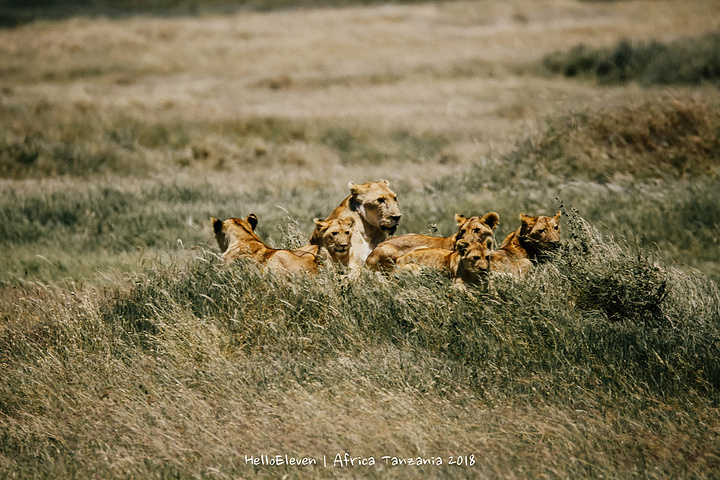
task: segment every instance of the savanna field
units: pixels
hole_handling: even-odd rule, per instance
[[[718,478],[720,461],[720,1],[485,0],[425,2],[230,0],[95,0],[87,2],[3,2],[0,11],[0,478],[397,478]],[[209,218],[258,216],[257,235],[273,248],[298,248],[349,193],[348,184],[387,178],[403,213],[397,232],[450,236],[457,229],[453,215],[500,214],[496,245],[520,225],[519,215],[561,215],[563,247],[525,276],[491,275],[486,281],[459,291],[441,271],[384,275],[365,269],[353,275],[333,267],[287,280],[247,260],[223,263]]]

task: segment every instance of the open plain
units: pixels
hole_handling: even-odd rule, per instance
[[[383,3],[257,1],[239,9],[222,0],[143,8],[136,2],[95,1],[67,12],[37,2],[0,9],[0,134],[0,478],[715,478],[720,467],[720,98],[720,1],[657,1],[499,0]],[[332,268],[288,282],[244,261],[228,267],[220,259],[209,219],[258,215],[257,235],[276,248],[297,248],[308,241],[316,218],[325,218],[348,194],[348,182],[388,179],[403,213],[397,233],[451,235],[456,215],[500,214],[496,244],[519,226],[519,216],[562,213],[562,251],[523,278],[496,277],[463,293],[441,274],[382,276],[366,271],[349,278]]]

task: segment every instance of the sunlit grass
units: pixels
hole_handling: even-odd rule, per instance
[[[634,82],[611,85],[537,72],[543,56],[585,41],[594,48],[611,47],[627,37],[634,48],[659,34],[674,59],[685,55],[674,38],[715,28],[714,2],[552,2],[451,2],[345,8],[286,9],[286,2],[247,2],[241,11],[223,2],[176,2],[164,12],[133,3],[130,17],[119,2],[95,2],[95,13],[45,10],[47,20],[0,31],[0,478],[340,478],[627,478],[711,477],[718,468],[720,367],[718,108],[716,87],[708,84],[660,89]],[[257,234],[273,247],[294,248],[306,243],[317,219],[327,216],[348,193],[347,183],[388,178],[404,213],[397,233],[452,234],[455,214],[500,213],[496,242],[519,226],[518,214],[550,214],[562,209],[563,249],[522,279],[497,275],[463,293],[439,272],[387,276],[330,269],[285,281],[245,260],[227,266],[220,258],[208,219],[257,214]],[[251,466],[244,456],[264,454],[325,459],[331,467]],[[443,458],[443,465],[416,467],[386,465],[381,456]],[[374,467],[334,467],[335,454],[375,458]],[[447,465],[457,455],[473,460],[473,465]]]

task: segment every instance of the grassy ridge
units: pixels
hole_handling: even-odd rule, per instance
[[[410,414],[408,396],[426,396],[463,422],[478,423],[489,405],[505,413],[484,427],[463,431],[453,444],[462,451],[476,454],[475,472],[499,473],[514,456],[540,453],[538,464],[523,464],[515,473],[521,476],[553,471],[546,459],[561,452],[580,461],[561,464],[559,472],[573,476],[623,475],[639,467],[636,460],[650,454],[662,475],[707,472],[718,460],[716,416],[720,378],[720,295],[716,284],[698,276],[688,276],[601,235],[578,216],[571,215],[566,230],[568,240],[559,258],[520,282],[499,278],[469,295],[453,291],[440,275],[403,276],[378,283],[374,275],[364,275],[349,283],[332,271],[288,283],[276,280],[246,262],[228,269],[214,255],[202,254],[186,266],[168,265],[138,278],[128,292],[79,297],[58,291],[64,300],[51,304],[22,301],[24,312],[3,334],[3,467],[45,475],[56,471],[85,477],[127,457],[131,474],[147,477],[192,476],[213,468],[226,475],[248,475],[242,455],[257,447],[317,456],[363,444],[363,455],[449,455],[453,451],[427,438],[412,438],[413,432],[391,428]],[[359,396],[370,421],[379,414],[385,426],[377,433],[354,432],[348,443],[332,441],[347,425],[320,423],[315,436],[285,434],[320,420],[311,413],[343,390]],[[531,404],[558,422],[555,429],[517,434],[511,422],[524,420]],[[286,428],[248,431],[257,408],[274,410]],[[688,413],[698,419],[658,437],[655,423]],[[452,432],[459,426],[429,416],[419,421],[426,427]],[[469,473],[447,465],[419,471],[461,478]],[[299,474],[295,468],[259,468],[263,475]],[[637,440],[621,458],[618,449],[630,431]],[[501,444],[485,438],[489,426],[508,451],[494,450]],[[335,473],[320,468],[302,474],[322,478]],[[612,416],[598,432],[596,422],[612,411]],[[666,447],[679,438],[686,439],[678,451]],[[45,320],[38,324],[29,319],[40,310]],[[396,470],[401,479],[418,471]],[[127,470],[110,470],[109,475],[126,476]],[[95,452],[73,459],[74,451]],[[88,421],[90,411],[105,412]],[[37,372],[27,383],[28,367]],[[372,444],[380,434],[385,444]]]
[[[388,158],[422,160],[435,157],[453,139],[431,133],[420,135],[404,130],[378,131],[339,124],[334,125],[271,117],[255,117],[221,121],[191,121],[170,117],[154,121],[138,115],[132,116],[122,112],[100,112],[97,107],[81,103],[63,108],[44,100],[30,105],[0,104],[0,178],[22,179],[61,176],[86,177],[106,174],[143,177],[172,168],[192,166],[203,169],[227,170],[259,163],[267,165],[294,163],[302,164],[313,161],[288,150],[291,146],[308,144],[332,151],[342,164],[378,163]]]
[[[544,67],[551,72],[571,77],[579,76],[597,78],[600,82],[609,84],[636,81],[646,85],[665,85],[684,84],[697,85],[705,83],[717,84],[720,80],[720,33],[714,32],[697,37],[683,38],[667,44],[656,41],[642,42],[621,41],[613,47],[597,49],[579,45],[565,52],[557,52],[546,57],[543,61]]]

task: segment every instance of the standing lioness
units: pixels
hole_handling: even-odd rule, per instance
[[[327,217],[327,221],[339,218],[354,218],[354,224],[351,238],[348,265],[352,270],[364,266],[367,258],[375,247],[389,235],[393,235],[402,215],[399,208],[396,194],[390,189],[388,180],[366,182],[360,185],[349,182],[350,195]],[[316,238],[312,238],[310,244],[319,244]]]

